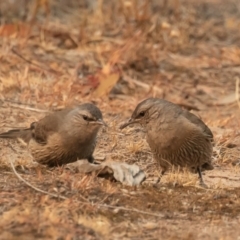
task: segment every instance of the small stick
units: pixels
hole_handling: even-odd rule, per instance
[[[239,109],[240,109],[239,93],[239,78],[238,77],[234,78],[236,79],[236,88],[235,89],[236,99]]]
[[[57,71],[53,69],[48,67],[47,69],[46,66],[44,70],[43,67],[38,64],[35,63],[30,60],[29,60],[24,57],[13,48],[12,47],[11,51],[20,58],[27,62],[28,63],[37,67],[41,69],[42,70],[43,70],[54,73],[55,74],[59,74],[57,75],[61,74]]]
[[[11,165],[12,169],[14,173],[17,177],[19,179],[27,185],[36,191],[41,193],[46,194],[53,197],[63,199],[65,199],[63,200],[68,199],[66,197],[59,195],[51,193],[48,192],[40,189],[34,186],[21,177],[17,172],[11,159],[10,157],[9,160],[9,161]]]
[[[106,204],[102,204],[96,203],[87,202],[79,201],[81,203],[103,208],[113,209],[118,211],[121,210],[129,212],[134,212],[146,215],[148,215],[162,218],[165,216],[160,214],[148,212],[140,210],[134,208],[118,207]],[[14,173],[17,177],[17,178],[23,182],[28,186],[38,192],[51,196],[56,198],[65,200],[68,199],[68,198],[61,195],[50,193],[34,186],[21,177],[17,172],[11,159],[10,157],[9,160],[11,167]],[[10,145],[9,145],[11,149],[15,152],[17,151]],[[88,200],[84,198],[84,200],[85,200],[87,201]]]

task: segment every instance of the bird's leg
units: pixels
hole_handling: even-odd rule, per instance
[[[87,158],[88,162],[90,163],[94,163],[94,158],[91,154],[91,156]]]
[[[159,177],[157,179],[155,183],[155,185],[159,183],[161,180],[163,176],[166,171],[166,169],[161,167],[161,173]]]
[[[205,188],[207,188],[207,185],[204,183],[201,171],[200,167],[197,167],[197,171],[199,175],[199,177],[200,185]]]
[[[166,169],[164,168],[162,168],[160,177],[158,178],[160,179],[159,182],[161,180],[166,171]]]

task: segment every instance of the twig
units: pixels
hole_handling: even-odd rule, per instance
[[[27,59],[21,55],[13,48],[12,49],[11,48],[12,52],[20,58],[27,62],[28,63],[32,65],[34,65],[39,68],[41,69],[42,67],[39,65]]]
[[[48,192],[40,189],[34,186],[21,177],[17,172],[11,159],[10,157],[9,159],[10,163],[13,171],[14,173],[17,177],[19,179],[25,183],[27,185],[36,191],[41,193],[46,194],[53,197],[63,199],[65,199],[63,200],[68,199],[66,197],[59,195],[51,193]]]
[[[186,103],[175,103],[178,105],[181,107],[182,107],[190,111],[191,110],[199,111],[201,110],[197,107]]]
[[[130,77],[125,75],[125,76],[122,78],[126,81],[130,83],[132,83],[136,85],[145,89],[147,90],[145,91],[150,91],[151,89],[156,92],[160,94],[164,93],[163,92],[163,90],[155,86],[152,87],[145,83],[141,82],[138,80],[131,78]]]
[[[212,178],[221,178],[226,179],[231,181],[235,181],[239,182],[240,179],[239,178],[237,179],[231,178],[224,176],[213,176],[211,175],[207,177]]]
[[[121,210],[123,211],[130,212],[134,212],[146,215],[148,215],[162,218],[164,216],[159,214],[144,211],[133,208],[119,207],[114,206],[106,204],[93,203],[89,202],[79,201],[80,203],[98,207],[103,208],[113,209],[117,211]],[[38,192],[51,196],[56,198],[65,200],[68,199],[68,198],[61,195],[53,194],[38,188],[34,186],[21,177],[17,172],[11,159],[10,157],[9,160],[11,167],[14,173],[17,177],[17,178],[23,182],[28,186]],[[16,151],[11,144],[9,144],[10,148],[16,153]]]
[[[153,216],[162,218],[163,216],[164,218],[164,215],[153,213],[140,210],[134,208],[118,207],[109,205],[101,204],[97,204],[93,203],[93,205],[100,207],[108,208],[110,209],[121,210],[129,212],[136,212],[141,214]]]
[[[48,112],[50,111],[41,109],[30,107],[25,105],[24,107],[22,103],[22,105],[18,104],[16,104],[9,102],[8,104],[12,107],[21,109],[33,111],[41,113],[50,113]]]
[[[13,48],[12,47],[11,51],[20,58],[27,62],[28,63],[37,67],[41,69],[42,70],[43,70],[54,73],[55,74],[59,74],[57,75],[61,74],[57,71],[49,67],[43,67],[38,64],[35,63],[30,60],[29,60],[24,57]]]
[[[38,188],[34,186],[21,177],[17,172],[11,159],[9,158],[10,163],[13,171],[16,176],[27,185],[37,191],[48,195],[54,197],[66,200],[67,199],[69,198],[63,196],[51,193],[48,192]],[[17,152],[10,143],[9,145],[10,147],[15,153]],[[84,201],[88,201],[87,199],[81,196],[81,197]],[[84,203],[89,203],[87,202],[81,202]]]
[[[120,45],[123,45],[123,41],[115,38],[105,37],[98,38],[100,37],[96,38],[94,38],[87,40],[86,44],[87,42],[87,44],[97,42],[107,41],[110,42]]]
[[[236,88],[235,89],[236,99],[239,109],[240,109],[239,93],[239,78],[238,77],[234,78],[236,79]]]

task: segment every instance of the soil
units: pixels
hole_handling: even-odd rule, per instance
[[[240,4],[236,1],[213,0],[209,1],[171,1],[165,6],[155,1],[144,5],[140,0],[135,7],[135,1],[124,1],[122,8],[118,3],[113,9],[111,3],[105,0],[102,7],[103,15],[91,0],[93,9],[87,10],[86,2],[49,0],[41,2],[34,18],[33,6],[27,0],[25,8],[16,1],[7,3],[11,10],[7,15],[1,12],[0,17],[4,22],[0,31],[0,128],[1,132],[14,128],[27,127],[33,122],[43,117],[47,112],[83,102],[93,102],[101,109],[108,127],[101,130],[94,156],[98,162],[110,160],[139,165],[146,174],[146,181],[139,186],[130,187],[109,179],[100,178],[94,174],[82,174],[75,170],[64,166],[51,169],[36,164],[29,153],[26,144],[19,140],[0,139],[0,239],[177,239],[239,239],[240,207],[240,151],[239,120],[240,114],[238,98],[240,45],[239,44]],[[169,100],[191,111],[203,119],[213,132],[214,138],[213,170],[204,172],[203,177],[208,188],[204,188],[199,185],[198,176],[185,169],[170,169],[159,184],[155,184],[159,171],[146,142],[144,132],[140,126],[129,127],[121,131],[118,126],[129,118],[137,103],[151,95]],[[111,91],[107,90],[99,95],[95,92],[102,80],[102,75],[111,86]],[[26,182],[39,189],[59,196],[54,197],[28,186]],[[11,167],[13,162],[18,174],[27,182],[19,179]],[[119,78],[116,84],[114,74],[118,74]],[[5,9],[7,5],[0,3],[1,8]]]

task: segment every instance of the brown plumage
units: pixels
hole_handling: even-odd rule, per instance
[[[21,138],[27,143],[34,160],[41,164],[47,165],[51,167],[54,166],[58,166],[76,161],[79,159],[88,159],[91,163],[94,160],[92,155],[95,149],[96,137],[101,126],[105,124],[103,120],[101,111],[94,105],[90,103],[86,103],[74,108],[70,108],[55,112],[43,118],[37,122],[31,124],[30,128],[13,130],[0,134],[0,138]]]
[[[161,167],[163,175],[168,168],[173,165],[183,167],[187,167],[196,169],[199,175],[201,183],[203,184],[201,170],[209,170],[213,169],[211,162],[211,158],[213,149],[212,145],[213,137],[211,130],[207,127],[203,121],[193,114],[186,110],[184,110],[177,105],[162,99],[154,98],[149,98],[139,103],[135,109],[129,121],[124,124],[120,127],[122,129],[131,124],[140,123],[146,131],[147,137],[147,141],[152,151],[154,157]]]

